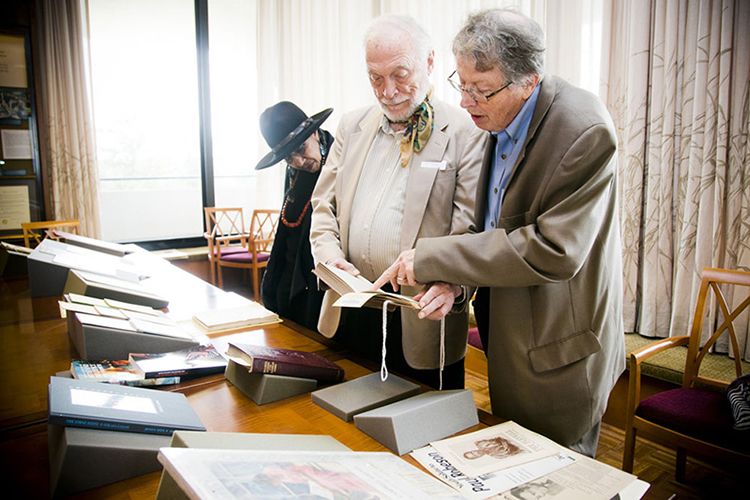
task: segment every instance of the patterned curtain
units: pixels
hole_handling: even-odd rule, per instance
[[[702,269],[706,266],[750,270],[750,151],[747,138],[750,121],[750,3],[739,0],[612,0],[604,21],[611,29],[602,93],[613,116],[618,131],[624,266],[626,330],[654,337],[685,335],[690,325]],[[745,317],[742,356],[750,358]]]
[[[85,6],[80,0],[38,0],[36,5],[39,38],[39,62],[36,66],[40,74],[41,88],[40,150],[43,160],[48,219],[79,219],[81,234],[99,238],[100,230],[98,198],[98,180],[90,96],[87,85],[86,70],[88,66],[87,51],[84,44],[87,33]]]

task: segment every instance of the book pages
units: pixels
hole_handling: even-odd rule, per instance
[[[333,305],[337,307],[361,307],[366,306],[380,309],[385,301],[390,301],[393,305],[417,309],[421,308],[418,302],[407,296],[380,290],[373,290],[373,283],[361,276],[354,276],[345,271],[324,263],[318,263],[313,272],[325,283],[339,295],[341,296]]]

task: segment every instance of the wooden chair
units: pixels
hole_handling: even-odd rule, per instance
[[[24,243],[25,247],[32,248],[32,240],[34,246],[38,245],[46,237],[54,237],[49,230],[67,228],[72,232],[77,234],[80,226],[79,220],[74,219],[70,220],[61,220],[41,221],[22,223],[21,225],[23,233]]]
[[[241,243],[241,237],[247,234],[245,228],[242,208],[233,207],[229,208],[204,207],[206,233],[204,231],[204,238],[206,239],[208,248],[208,257],[211,283],[216,285],[216,276],[217,264],[220,254],[218,238],[222,238],[227,242],[233,237],[238,238],[230,244],[226,243],[222,249],[224,256],[238,252],[244,253],[248,250]]]
[[[676,448],[676,479],[684,482],[687,453],[712,461],[724,459],[733,464],[750,466],[750,438],[747,431],[735,430],[731,409],[725,393],[728,383],[701,375],[699,365],[720,336],[727,334],[735,356],[735,374],[738,378],[742,373],[735,321],[745,312],[750,313],[750,272],[708,268],[703,271],[690,335],[662,339],[632,352],[630,356],[628,396],[626,410],[626,432],[623,463],[623,470],[633,472],[636,433],[643,433],[648,439]],[[663,391],[641,400],[641,364],[656,354],[679,346],[688,346],[682,384],[680,388]],[[701,347],[701,338],[711,302],[710,296],[714,297],[717,309],[720,313],[715,324],[708,325],[709,338]],[[724,294],[731,286],[734,290],[733,306],[727,302]]]
[[[213,249],[208,252],[214,255],[218,273],[218,287],[223,287],[222,267],[250,269],[252,276],[253,295],[260,303],[260,270],[267,266],[276,231],[279,215],[279,210],[271,209],[255,209],[252,214],[249,232],[243,231],[242,217],[240,212],[240,223],[230,223],[231,234],[227,234],[214,237]]]

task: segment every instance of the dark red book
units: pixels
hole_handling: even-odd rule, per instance
[[[227,355],[235,359],[252,373],[261,373],[315,379],[320,382],[333,383],[341,381],[344,376],[344,370],[334,363],[317,353],[275,348],[250,344],[228,343]]]

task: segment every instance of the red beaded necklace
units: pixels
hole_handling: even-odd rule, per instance
[[[282,224],[287,227],[291,228],[295,228],[299,226],[302,222],[311,204],[311,200],[308,200],[300,214],[298,218],[293,222],[289,222],[286,217],[286,209],[288,205],[290,196],[287,196],[284,201],[281,212],[280,217]]]
[[[286,217],[286,210],[290,201],[293,201],[291,196],[299,176],[299,172],[295,172],[284,200],[280,215],[280,219],[283,225],[290,228],[297,228],[302,222],[311,205],[311,201],[309,198],[297,219],[293,222],[289,222]],[[327,157],[329,144],[328,144],[324,133],[319,136],[319,146],[321,155],[320,166],[321,170],[325,164]]]

